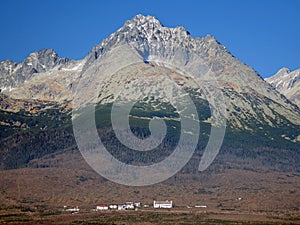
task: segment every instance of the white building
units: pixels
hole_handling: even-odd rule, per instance
[[[68,212],[73,212],[71,213],[77,212],[81,211],[80,210],[78,206],[74,207],[76,208],[69,208],[65,210]],[[65,206],[64,208],[66,208]]]
[[[96,208],[97,212],[98,211],[108,210],[110,208],[106,205],[97,205]]]
[[[125,204],[126,206],[126,210],[134,210],[135,208],[134,203],[132,202],[127,202]]]
[[[110,206],[109,204],[109,209],[115,210],[118,209],[118,205],[112,204]]]
[[[134,206],[138,208],[142,207],[142,203],[140,202],[136,202],[135,201]]]
[[[120,210],[126,210],[126,205],[118,205],[117,209]]]
[[[154,201],[153,203],[153,207],[156,208],[172,208],[173,206],[173,201],[169,201],[167,200],[165,201]]]

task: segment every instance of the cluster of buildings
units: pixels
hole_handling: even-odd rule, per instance
[[[174,207],[173,201],[166,200],[164,201],[158,201],[154,200],[153,203],[153,205],[144,205],[140,202],[127,202],[123,204],[98,204],[94,210],[94,211],[98,211],[117,210],[136,210],[139,208],[147,208],[152,207],[155,209],[170,209]],[[66,206],[64,206],[64,211],[69,212],[73,213],[71,214],[78,213],[80,210],[78,206],[77,206],[73,208],[69,208]],[[205,205],[195,205],[194,207],[197,208],[207,208],[207,206]],[[189,208],[194,208],[190,206],[189,206],[186,207]]]
[[[140,202],[127,202],[124,204],[116,204],[102,205],[104,204],[98,205],[96,207],[96,211],[111,210],[136,210],[134,209],[142,207],[142,203]]]
[[[108,205],[100,204],[96,206],[96,211],[116,210],[135,210],[138,208],[144,207],[145,208],[149,207],[149,205],[144,205],[140,202],[127,202],[124,204],[110,204]],[[173,201],[171,201],[165,200],[167,201],[154,201],[153,204],[153,208],[173,208]]]
[[[147,208],[152,207],[155,209],[170,209],[174,207],[173,201],[166,200],[164,201],[158,201],[154,200],[153,203],[153,205],[144,205],[140,202],[127,202],[123,204],[98,204],[95,209],[92,210],[97,211],[117,210],[136,210],[139,208]],[[80,210],[78,206],[71,208],[66,207],[68,206],[64,206],[64,211],[69,212],[73,213],[71,214],[79,213]],[[197,208],[207,208],[207,205],[195,205],[194,207]],[[194,208],[190,206],[189,206],[186,207],[189,208]],[[240,200],[241,200],[241,198],[237,199]]]

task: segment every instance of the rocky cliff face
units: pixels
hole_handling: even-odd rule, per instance
[[[294,70],[296,71],[291,71],[287,68],[282,68],[274,75],[270,77],[265,79],[268,82],[279,92],[285,96],[292,102],[296,104],[300,109],[300,69]]]

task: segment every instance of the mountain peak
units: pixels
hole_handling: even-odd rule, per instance
[[[138,27],[157,29],[166,28],[161,23],[156,17],[149,15],[145,16],[141,14],[139,14],[135,16],[130,20],[127,20],[124,25],[125,26],[127,26],[131,28],[133,27],[140,28]],[[189,32],[182,26],[178,26],[174,28],[169,28],[175,31],[173,32],[184,32],[189,34]]]
[[[157,18],[154,17],[149,15],[145,16],[141,14],[138,14],[130,20],[127,20],[122,28],[119,29],[119,31],[127,32],[128,30],[132,33],[134,29],[135,30],[139,31],[139,35],[153,36],[162,35],[162,30],[166,30],[170,31],[174,34],[185,35],[189,35],[189,32],[182,26],[178,26],[174,28],[172,28],[164,27]]]
[[[125,22],[125,26],[134,27],[132,26],[140,27],[138,26],[148,25],[152,25],[154,27],[162,27],[162,25],[159,20],[154,17],[149,15],[145,16],[141,14],[138,14],[130,20],[128,20]]]
[[[150,51],[161,51],[160,47],[163,46],[170,50],[172,46],[181,46],[186,47],[190,46],[196,47],[195,40],[183,26],[178,26],[174,28],[164,27],[154,16],[138,14],[131,19],[126,21],[124,25],[114,33],[112,33],[109,37],[105,39],[99,44],[93,47],[86,58],[86,62],[83,68],[83,71],[95,60],[112,48],[121,44],[127,43],[131,45],[138,45],[133,47],[137,49],[141,48],[144,50],[139,53],[146,59]]]
[[[276,76],[277,75],[278,76],[282,76],[290,73],[291,72],[290,69],[289,69],[285,67],[281,68],[275,75]]]
[[[49,61],[47,60],[55,61],[59,58],[57,53],[53,50],[55,49],[43,49],[45,48],[38,50],[40,51],[30,53],[28,57],[25,59],[25,63],[32,63],[32,61]]]

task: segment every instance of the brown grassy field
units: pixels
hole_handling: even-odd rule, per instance
[[[267,215],[263,215],[235,213],[214,213],[200,212],[191,210],[189,211],[181,209],[174,210],[160,210],[126,211],[87,212],[75,214],[69,214],[60,212],[46,213],[24,213],[16,212],[8,214],[0,213],[0,222],[7,224],[82,224],[140,224],[144,225],[149,224],[275,224],[297,224],[299,217],[291,217],[287,218],[282,216],[278,217]]]
[[[29,167],[13,170],[0,171],[0,224],[132,224],[185,224],[222,223],[235,224],[241,222],[254,224],[267,223],[300,223],[300,173],[266,172],[258,172],[229,169],[213,173],[209,172],[194,174],[178,174],[166,181],[155,185],[142,187],[130,187],[113,183],[103,178],[92,170],[85,162],[79,153],[75,151],[66,153],[50,155],[44,158],[31,162]],[[115,212],[92,212],[96,204],[123,203],[127,201],[140,201],[145,204],[152,204],[154,199],[159,200],[174,200],[175,208],[171,210],[162,210],[154,211],[150,208],[137,211]],[[73,215],[62,210],[64,205],[70,207],[79,206],[81,212]],[[194,208],[195,205],[207,205],[206,209]]]

